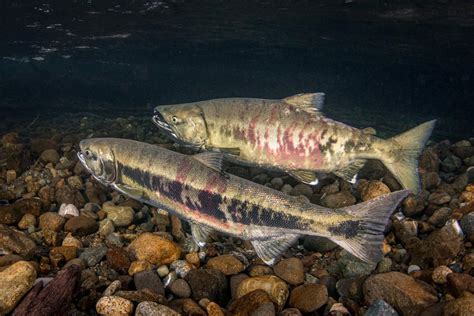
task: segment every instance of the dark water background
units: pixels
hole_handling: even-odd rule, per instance
[[[26,1],[0,0],[0,131],[18,129],[36,118],[53,124],[59,120],[91,113],[107,117],[134,115],[140,117],[150,116],[154,105],[187,102],[220,97],[248,97],[279,98],[302,92],[325,92],[327,97],[325,112],[331,117],[358,127],[374,126],[383,134],[394,134],[429,119],[439,119],[435,137],[456,140],[474,136],[474,5],[472,1],[360,1],[346,4],[338,0],[316,1],[303,0],[269,1],[224,0],[180,1],[70,1],[60,0]]]

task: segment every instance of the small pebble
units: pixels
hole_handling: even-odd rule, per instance
[[[158,267],[157,272],[160,277],[163,278],[167,275],[168,275],[169,271],[168,266],[164,265],[162,265]]]
[[[454,272],[450,269],[450,268],[444,265],[443,265],[436,267],[433,271],[432,278],[435,283],[440,284],[445,284],[447,281],[447,275]]]
[[[407,274],[410,274],[412,272],[419,271],[422,269],[417,265],[410,265],[407,270]]]

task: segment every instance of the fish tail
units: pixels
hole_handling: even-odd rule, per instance
[[[335,227],[328,229],[331,235],[329,238],[346,250],[363,261],[376,263],[382,259],[382,246],[385,228],[392,213],[402,200],[409,194],[410,190],[402,190],[381,196],[365,202],[339,209],[338,211],[344,212],[348,214],[350,219],[340,223]]]
[[[381,158],[385,165],[398,181],[399,181],[403,188],[410,189],[416,195],[420,190],[420,179],[418,173],[418,159],[423,149],[425,144],[429,138],[435,125],[436,120],[432,120],[424,123],[399,135],[392,138],[388,141],[393,141],[401,147],[400,151],[393,153],[395,156]]]

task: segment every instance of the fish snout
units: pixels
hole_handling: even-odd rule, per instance
[[[154,123],[158,125],[160,123],[165,122],[165,120],[163,116],[157,108],[155,108],[154,111],[153,117],[152,119]]]
[[[169,125],[166,121],[162,114],[161,115],[160,111],[155,108],[153,118],[152,116],[152,121],[159,127],[169,132],[171,132],[171,129]]]

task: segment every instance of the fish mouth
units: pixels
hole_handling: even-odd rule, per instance
[[[90,172],[91,171],[87,164],[86,163],[84,155],[82,152],[83,151],[79,151],[78,153],[77,151],[77,156],[82,165]]]
[[[167,134],[175,139],[178,139],[178,137],[174,130],[172,128],[165,120],[161,113],[159,111],[155,110],[152,119],[153,123],[159,127],[161,129]]]
[[[84,167],[92,176],[95,179],[101,183],[107,186],[107,185],[103,180],[99,178],[87,164],[85,159],[85,155],[81,152],[83,151],[79,151],[77,154],[77,156],[79,160]]]

